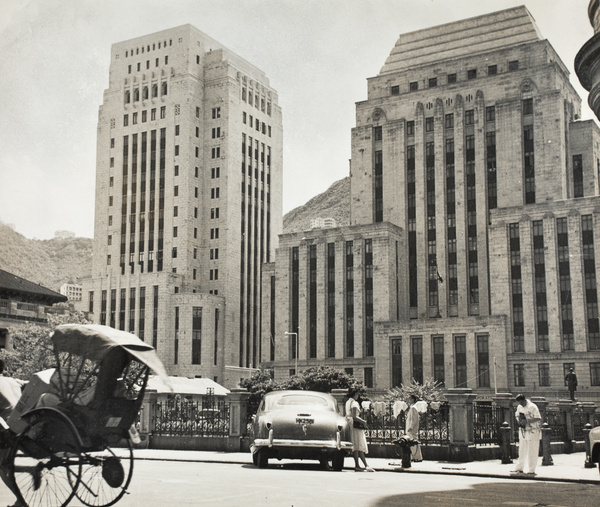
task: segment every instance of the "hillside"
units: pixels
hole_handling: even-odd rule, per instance
[[[0,268],[31,281],[58,292],[62,283],[77,283],[83,278],[91,276],[92,262],[92,246],[93,240],[89,238],[54,238],[50,240],[29,239],[15,231],[9,226],[0,221]]]
[[[29,239],[15,231],[9,226],[0,221],[0,268],[31,281],[58,292],[63,283],[79,283],[83,278],[91,277],[93,240],[89,238],[54,238],[50,240]],[[334,183],[324,192],[314,197],[305,204],[290,211],[283,218],[283,233],[299,232],[310,229],[310,221],[315,218],[334,218],[339,226],[348,225],[350,216],[350,179],[347,177]]]
[[[345,226],[349,225],[350,219],[350,178],[346,177],[335,182],[324,192],[314,197],[305,204],[294,209],[287,213],[283,218],[283,233],[301,232],[310,229],[310,223],[313,218],[334,218],[339,226]]]

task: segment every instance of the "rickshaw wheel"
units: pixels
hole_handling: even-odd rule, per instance
[[[79,440],[76,431],[62,415],[51,413],[45,413],[35,417],[22,433],[17,437],[9,458],[9,467],[10,479],[16,487],[15,492],[22,503],[31,507],[37,506],[52,507],[66,506],[75,495],[81,476],[81,465]]]
[[[131,441],[127,439],[127,446],[119,449],[113,449],[107,446],[102,451],[92,452],[85,452],[82,458],[82,469],[81,482],[76,493],[78,499],[87,506],[94,507],[106,507],[114,504],[121,499],[126,492],[132,478],[134,458]]]

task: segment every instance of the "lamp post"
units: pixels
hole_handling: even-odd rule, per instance
[[[298,336],[297,332],[285,332],[284,334],[287,336],[294,336],[295,338],[296,349],[295,358],[295,374],[297,377],[298,373],[298,361],[299,349]]]

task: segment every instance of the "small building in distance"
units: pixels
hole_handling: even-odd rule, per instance
[[[60,294],[64,295],[68,297],[69,301],[82,301],[82,291],[83,289],[81,285],[77,284],[64,283],[60,288]]]
[[[11,345],[9,333],[9,327],[18,326],[33,322],[43,325],[48,324],[47,311],[53,304],[67,301],[67,297],[52,290],[8,272],[0,269],[0,348],[10,349]]]

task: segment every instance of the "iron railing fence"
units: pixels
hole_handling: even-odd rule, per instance
[[[405,432],[405,412],[400,413],[399,417],[394,417],[391,403],[388,404],[384,413],[376,414],[370,411],[366,414],[366,418],[369,428],[366,432],[367,441],[371,444],[390,444],[395,440],[401,437]],[[449,407],[447,403],[440,403],[438,409],[428,408],[427,412],[420,415],[419,428],[419,440],[422,445],[443,445],[449,443]]]
[[[473,442],[477,445],[491,445],[495,444],[500,445],[500,429],[503,422],[503,412],[502,408],[489,401],[473,402]]]
[[[180,396],[176,396],[171,399],[160,402],[156,402],[153,420],[153,431],[156,435],[165,436],[210,437],[228,437],[230,427],[229,406],[224,400],[211,396],[204,397],[200,400],[192,400]]]
[[[567,434],[566,413],[555,410],[547,409],[545,416],[545,421],[549,426],[551,431],[550,436],[551,442],[563,442],[568,439]]]

